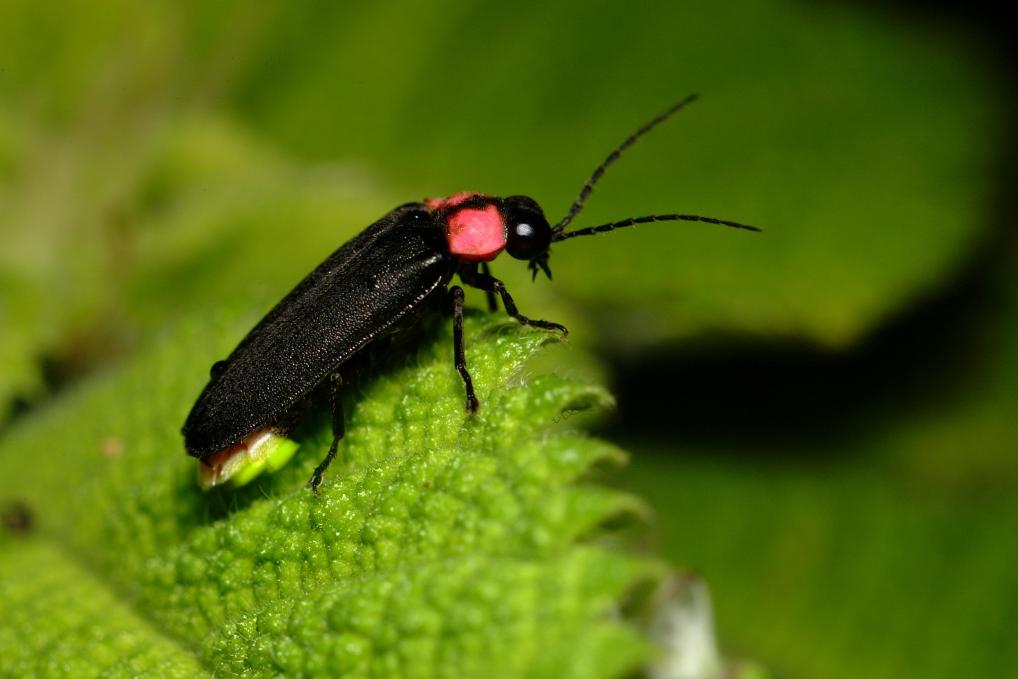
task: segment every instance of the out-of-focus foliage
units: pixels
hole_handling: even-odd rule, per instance
[[[843,3],[810,4],[765,0],[724,3],[553,3],[113,2],[61,5],[0,0],[0,399],[1,414],[16,397],[44,404],[47,383],[70,382],[164,336],[182,317],[216,319],[225,305],[262,309],[341,242],[399,202],[467,189],[533,195],[557,218],[599,159],[631,128],[682,95],[698,90],[704,98],[631,151],[598,188],[578,226],[646,212],[697,212],[759,224],[766,233],[745,234],[703,225],[657,225],[562,244],[551,256],[556,282],[531,285],[519,262],[495,262],[525,312],[568,322],[574,345],[592,345],[630,361],[664,345],[689,358],[686,340],[735,333],[787,342],[791,353],[863,357],[870,338],[937,291],[946,294],[990,231],[1003,114],[992,63],[975,41],[946,25]],[[878,388],[853,392],[863,407],[825,416],[826,440],[792,441],[776,462],[773,447],[723,435],[720,443],[620,429],[641,451],[629,481],[659,509],[660,535],[671,560],[703,570],[718,602],[722,643],[790,676],[991,676],[1012,659],[1007,631],[1017,625],[1012,524],[1015,516],[1014,347],[1014,298],[998,293],[1013,282],[1014,258],[1005,275],[968,295],[997,297],[979,310],[980,343],[964,353],[948,347],[925,365],[932,385],[887,398]],[[109,628],[134,628],[150,668],[174,653],[112,602]],[[102,585],[71,560],[51,572],[84,592]],[[48,546],[35,545],[4,566],[13,578],[46,559]],[[85,381],[71,403],[98,403],[100,386]],[[914,353],[905,349],[889,366],[909,372]],[[236,337],[214,335],[219,358]],[[66,402],[49,418],[81,417]],[[11,441],[24,438],[32,420],[9,431]],[[161,374],[184,380],[183,367],[163,366]],[[132,403],[124,402],[116,417],[133,418]],[[165,474],[181,461],[166,451]],[[1004,268],[1000,251],[985,266]],[[912,346],[930,344],[919,328]],[[787,385],[774,381],[776,404]],[[611,370],[587,361],[584,371]]]
[[[892,403],[886,406],[902,415],[864,417],[846,439],[783,450],[782,455],[795,455],[796,465],[764,446],[663,445],[644,441],[625,485],[645,496],[662,516],[659,544],[672,560],[696,567],[714,586],[722,637],[731,647],[750,649],[781,676],[848,678],[1003,676],[1018,664],[1018,652],[1010,637],[1018,622],[1018,541],[1013,538],[1018,516],[1018,448],[1014,418],[1018,403],[1018,296],[1008,275],[987,309],[996,317],[979,337],[975,369],[956,394],[932,403]]]
[[[576,6],[388,3],[364,6],[329,3],[112,3],[55,9],[16,1],[0,7],[0,80],[3,238],[0,272],[4,279],[3,395],[33,386],[26,365],[42,351],[102,350],[125,316],[173,315],[175,304],[210,303],[206,279],[177,276],[138,291],[130,282],[174,261],[205,274],[229,247],[249,248],[267,285],[290,279],[395,202],[466,189],[534,195],[556,217],[596,163],[631,128],[684,93],[701,90],[705,98],[632,152],[597,191],[582,224],[653,211],[702,212],[760,224],[768,229],[763,237],[692,225],[662,225],[564,244],[551,259],[561,287],[541,286],[523,298],[536,303],[560,295],[598,317],[602,338],[633,347],[717,327],[804,336],[837,345],[850,342],[956,266],[978,230],[999,118],[985,72],[956,45],[905,23],[847,8],[745,0],[738,3],[663,4],[638,8],[619,2]],[[401,189],[379,198],[363,167]],[[509,262],[499,271],[519,285],[527,273]],[[181,277],[196,287],[195,297],[176,295]],[[286,238],[286,258],[270,258]]]

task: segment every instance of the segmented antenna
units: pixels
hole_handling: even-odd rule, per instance
[[[568,225],[581,211],[593,188],[602,177],[607,169],[631,146],[641,137],[666,120],[699,97],[696,93],[681,100],[639,128],[610,153],[606,158],[595,170],[585,184],[563,219],[553,227],[553,240],[562,240],[561,234]]]
[[[629,218],[619,221],[562,233],[553,234],[553,242],[555,242],[579,236],[591,235],[651,222],[678,221],[684,221],[701,222],[757,232],[761,231],[761,228],[735,222],[705,216],[682,214],[666,214],[662,215],[653,215]]]

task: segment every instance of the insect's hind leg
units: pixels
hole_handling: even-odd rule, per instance
[[[330,406],[331,410],[333,439],[326,456],[314,471],[308,483],[308,487],[317,494],[318,490],[324,479],[325,473],[337,455],[338,445],[345,432],[345,425],[342,404],[339,394],[339,390],[342,383],[341,377],[337,374],[330,379]]]
[[[569,335],[566,327],[557,323],[542,320],[532,319],[520,313],[513,300],[502,281],[490,275],[473,271],[461,271],[460,276],[464,283],[492,294],[497,293],[506,309],[507,314],[523,325],[530,326],[552,331],[561,332],[563,336]]]
[[[454,346],[454,359],[456,368],[465,386],[466,392],[466,410],[472,414],[476,412],[479,406],[479,402],[476,396],[472,380],[466,365],[463,329],[464,292],[462,288],[454,285],[449,289],[449,296],[452,304],[453,316]]]

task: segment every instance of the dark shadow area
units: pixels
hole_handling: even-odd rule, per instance
[[[849,442],[882,420],[947,406],[964,397],[965,389],[992,368],[994,356],[984,349],[986,336],[1003,314],[1013,312],[1000,304],[1000,286],[1009,282],[1018,251],[1018,230],[1012,222],[1018,205],[1013,189],[1018,179],[1013,143],[1018,137],[1013,125],[1002,153],[996,198],[986,209],[986,220],[994,225],[954,277],[889,320],[856,347],[837,352],[796,338],[763,339],[755,336],[704,336],[666,346],[628,361],[612,355],[610,347],[602,347],[602,354],[614,370],[613,387],[620,407],[603,433],[610,438],[656,437],[674,444],[708,445],[716,449],[771,450],[779,456],[807,455],[818,449],[830,450],[832,441]]]
[[[28,504],[21,500],[6,501],[0,509],[0,528],[7,533],[12,535],[23,536],[31,533],[35,522],[33,513]]]
[[[861,5],[880,10],[894,10],[910,16],[925,17],[933,20],[964,24],[976,30],[992,42],[994,47],[1003,50],[1011,50],[1008,37],[1013,31],[1007,28],[1011,23],[1005,20],[1010,16],[1009,4],[987,0],[898,0],[890,3],[873,0],[856,0],[855,4]],[[841,0],[829,0],[829,4],[842,4]]]

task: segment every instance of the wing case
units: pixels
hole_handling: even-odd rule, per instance
[[[306,277],[261,320],[217,369],[194,405],[182,428],[188,453],[202,459],[235,444],[255,430],[272,424],[366,345],[404,320],[430,296],[446,286],[456,267],[445,245],[444,233],[424,204],[412,203],[394,209],[337,250]]]

